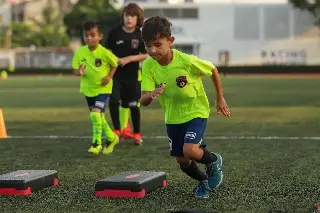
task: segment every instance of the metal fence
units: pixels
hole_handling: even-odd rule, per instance
[[[71,68],[72,64],[73,50],[68,48],[61,48],[57,49],[53,48],[46,48],[44,49],[38,49],[34,50],[26,49],[4,50],[0,50],[0,67],[5,68],[11,66],[18,68]]]

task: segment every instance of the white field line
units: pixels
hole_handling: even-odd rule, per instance
[[[320,136],[207,136],[203,139],[210,140],[320,140]],[[73,136],[53,135],[46,135],[42,136],[8,136],[9,139],[89,139],[93,137],[91,136]],[[142,138],[149,139],[167,139],[167,136],[145,136]]]

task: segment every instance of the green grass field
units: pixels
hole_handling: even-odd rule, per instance
[[[189,209],[223,213],[300,212],[310,213],[312,208],[320,201],[319,155],[320,151],[320,78],[295,78],[227,77],[222,79],[225,96],[233,115],[230,119],[211,113],[206,133],[208,149],[221,153],[224,158],[224,182],[217,192],[211,194],[210,200],[196,200],[191,192],[196,183],[183,174],[173,158],[169,157],[168,146],[162,112],[157,102],[149,107],[142,107],[142,130],[146,138],[143,147],[136,147],[129,141],[122,141],[111,156],[91,156],[86,153],[91,139],[79,138],[42,139],[38,138],[12,138],[0,140],[0,174],[20,169],[53,169],[58,171],[61,182],[60,188],[50,188],[34,192],[30,197],[20,197],[0,196],[0,213],[37,213],[114,212],[164,213],[172,210]],[[0,106],[3,110],[8,134],[12,136],[91,136],[91,129],[89,117],[84,98],[78,92],[78,79],[69,77],[33,77],[16,77],[0,81]],[[167,172],[169,187],[151,193],[144,199],[100,199],[94,197],[94,185],[97,180],[128,170],[155,170]],[[208,80],[204,82],[212,103],[215,96],[213,87]],[[279,138],[245,138],[251,136],[259,136],[263,137],[276,136]]]

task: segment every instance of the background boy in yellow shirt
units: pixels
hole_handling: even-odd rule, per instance
[[[118,65],[117,63],[118,59],[113,53],[102,46],[99,43],[103,38],[99,24],[93,21],[86,21],[83,26],[83,37],[86,44],[78,49],[75,53],[73,59],[73,63],[72,63],[74,74],[81,77],[80,88],[80,93],[84,94],[90,111],[90,118],[92,123],[93,135],[92,144],[88,151],[89,153],[96,154],[104,153],[102,154],[111,154],[115,145],[119,142],[119,138],[112,130],[109,126],[105,118],[104,111],[105,113],[105,107],[111,93],[113,84],[112,79]],[[109,143],[107,144],[103,150],[102,143],[102,132],[104,132]]]

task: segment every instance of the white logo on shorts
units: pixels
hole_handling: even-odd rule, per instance
[[[137,107],[138,106],[138,102],[136,101],[132,101],[134,102],[130,102],[128,103],[129,107]]]
[[[124,41],[123,40],[120,40],[116,41],[116,45],[117,43],[118,45],[124,43]]]
[[[100,101],[96,101],[95,104],[96,107],[104,108],[105,107],[105,103]]]
[[[169,137],[168,139],[169,141],[169,146],[171,152],[172,150],[172,141]]]
[[[188,132],[186,133],[184,138],[186,139],[190,139],[194,140],[196,137],[196,133],[194,132]]]

